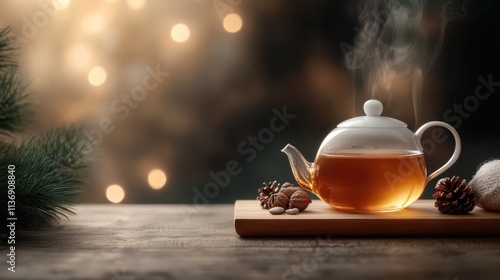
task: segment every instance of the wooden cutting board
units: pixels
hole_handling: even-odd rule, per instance
[[[283,214],[279,215],[272,215],[266,210],[261,208],[258,200],[238,200],[235,204],[234,213],[235,229],[237,234],[243,237],[254,236],[322,236],[326,235],[339,236],[439,236],[447,237],[454,236],[500,236],[500,213],[485,211],[477,207],[470,214],[460,215],[448,215],[440,213],[434,206],[434,200],[419,200],[407,208],[397,212],[370,214],[349,213],[336,210],[320,200],[314,200],[306,210],[296,215]]]

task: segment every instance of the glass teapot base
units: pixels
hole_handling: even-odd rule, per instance
[[[372,214],[378,213],[395,212],[399,211],[406,208],[407,207],[401,207],[393,206],[395,207],[373,208],[367,207],[362,209],[350,207],[335,206],[331,206],[335,209],[338,210],[345,212],[355,213]]]

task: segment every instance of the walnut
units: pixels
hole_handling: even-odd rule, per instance
[[[276,194],[272,194],[269,199],[269,204],[270,208],[279,207],[283,207],[281,208],[287,209],[287,207],[289,203],[289,197],[282,193],[274,193]]]
[[[301,211],[305,210],[308,206],[312,202],[307,192],[300,190],[296,190],[291,196],[289,202],[289,208],[298,208],[300,212]]]
[[[285,187],[280,190],[280,192],[285,194],[289,199],[292,195],[292,194],[301,189],[297,187]]]

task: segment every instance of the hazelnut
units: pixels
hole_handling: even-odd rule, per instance
[[[291,197],[293,193],[294,193],[298,190],[301,190],[297,187],[285,187],[287,188],[282,188],[279,192],[284,194],[289,198]]]
[[[272,194],[269,199],[269,204],[270,208],[279,207],[286,209],[289,203],[289,199],[288,196],[282,193],[274,193],[276,194]]]
[[[289,203],[289,208],[298,208],[300,212],[301,211],[305,210],[308,206],[312,202],[309,196],[305,191],[299,190],[293,193],[290,198]]]

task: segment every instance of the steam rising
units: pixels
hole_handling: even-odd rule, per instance
[[[471,12],[477,12],[488,8],[490,2],[478,4],[474,2],[475,7],[471,7],[473,2],[465,0],[453,0],[445,2],[416,0],[371,0],[360,2],[358,22],[357,32],[352,49],[346,53],[346,66],[353,70],[354,80],[356,84],[354,105],[357,97],[363,101],[372,98],[391,101],[393,95],[402,94],[401,84],[408,89],[407,97],[412,103],[416,125],[419,123],[417,118],[420,107],[421,92],[424,75],[435,62],[442,47],[445,28],[448,21],[462,18]],[[427,34],[423,24],[425,20],[438,23],[439,37],[429,51]]]

